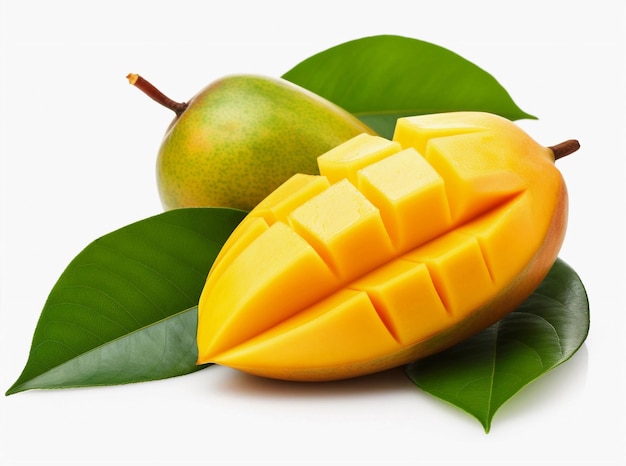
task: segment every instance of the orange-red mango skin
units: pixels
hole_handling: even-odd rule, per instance
[[[554,262],[564,238],[567,220],[567,191],[551,150],[540,146],[509,120],[481,112],[461,112],[399,119],[393,141],[370,135],[358,136],[318,158],[321,176],[295,175],[264,200],[244,220],[224,246],[210,272],[200,300],[198,334],[199,363],[215,362],[260,376],[297,381],[322,381],[355,377],[399,366],[446,349],[492,324],[516,308],[540,284]]]

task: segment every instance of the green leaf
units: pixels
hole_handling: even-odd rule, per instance
[[[587,296],[583,285],[576,273],[559,258],[546,278],[533,294],[516,310],[486,330],[446,351],[408,365],[406,371],[410,379],[421,389],[464,410],[479,420],[488,433],[494,414],[503,404],[529,383],[566,361],[580,348],[587,336],[589,328],[589,308]]]
[[[6,394],[37,388],[54,388],[119,384],[159,379],[185,374],[200,369],[196,364],[197,350],[195,342],[198,300],[209,270],[224,242],[244,216],[246,212],[224,208],[189,208],[169,211],[126,226],[92,242],[72,260],[54,286],[45,304],[35,330],[29,356],[23,372]]]
[[[515,103],[507,92],[492,75],[455,53],[442,47],[416,39],[392,35],[379,35],[359,39],[341,44],[321,52],[303,61],[285,73],[282,77],[311,91],[342,107],[359,118],[382,136],[391,138],[398,117],[454,111],[484,111],[500,115],[512,120],[535,117],[524,112]]]

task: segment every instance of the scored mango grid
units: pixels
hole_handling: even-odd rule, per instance
[[[459,303],[455,301],[454,296],[477,296],[471,288],[477,286],[491,289],[495,286],[493,274],[480,241],[469,233],[444,231],[439,233],[443,238],[436,234],[428,240],[435,252],[428,256],[422,246],[416,251],[399,250],[392,245],[393,251],[383,260],[379,259],[373,268],[398,267],[399,263],[410,262],[412,272],[422,277],[417,281],[413,280],[412,285],[417,283],[430,284],[430,289],[423,289],[419,294],[429,302],[425,308],[437,310],[442,314],[442,319],[433,321],[431,325],[443,327],[447,324],[446,319],[451,317],[457,319],[480,303],[470,302]],[[373,282],[371,274],[366,267],[354,276],[339,277],[338,288],[344,287],[350,289],[366,292],[383,323],[396,340],[404,343],[411,339],[411,335],[405,335],[403,329],[415,328],[418,323],[424,323],[425,319],[419,319],[419,312],[406,312],[403,318],[414,321],[409,323],[394,322],[393,312],[388,311],[389,304],[384,302],[384,297],[390,295],[378,289],[384,284]],[[259,208],[254,214],[263,217],[269,226],[278,221],[288,224],[292,230],[304,238],[336,273],[341,276],[336,266],[329,257],[328,251],[323,250],[323,242],[316,241],[306,229],[294,219],[293,210],[269,203]],[[432,258],[445,256],[444,250],[449,247],[437,248],[437,243],[445,243],[451,238],[455,238],[457,243],[462,245],[463,253],[457,254],[461,261],[473,263],[474,266],[446,267],[445,261],[440,261],[439,266],[434,263]],[[315,188],[296,190],[300,195],[309,198],[305,201],[296,195],[297,201],[291,205],[305,205],[329,189],[329,185],[319,181],[321,177],[310,178]],[[445,280],[442,275],[454,275],[455,270],[474,270],[473,277],[458,276],[453,279]],[[497,203],[492,203],[489,209],[495,209],[512,201],[516,196],[506,195]],[[452,283],[469,289],[460,292],[449,289]],[[355,189],[362,196],[364,201],[374,206],[364,193]],[[374,209],[380,213],[385,211],[377,206]],[[389,260],[393,265],[381,265]],[[417,304],[411,311],[419,311]],[[448,229],[459,225],[448,224]],[[432,328],[433,333],[438,328]],[[385,223],[381,216],[381,223]],[[390,229],[385,225],[386,231]]]

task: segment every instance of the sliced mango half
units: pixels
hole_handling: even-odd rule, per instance
[[[458,112],[398,119],[393,141],[370,134],[359,135],[318,158],[320,176],[296,174],[250,212],[225,244],[209,274],[199,304],[198,363],[217,363],[261,376],[288,380],[317,381],[354,377],[398,366],[447,348],[499,320],[516,307],[538,286],[556,259],[566,229],[567,195],[564,180],[554,164],[554,151],[535,142],[513,122],[491,114],[476,112]]]

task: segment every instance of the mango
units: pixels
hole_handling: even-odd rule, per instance
[[[256,75],[230,75],[212,82],[186,102],[176,102],[165,95],[138,74],[128,74],[131,83],[176,114],[166,131],[157,154],[157,185],[163,209],[218,206],[250,210],[294,173],[318,174],[316,159],[319,155],[361,133],[376,134],[373,130],[349,113],[331,102],[305,89],[282,79]]]
[[[396,367],[446,349],[492,324],[516,308],[539,285],[555,261],[566,231],[568,198],[564,180],[554,163],[555,159],[579,148],[576,140],[550,148],[539,145],[514,123],[493,114],[477,112],[455,112],[398,119],[392,141],[369,133],[358,135],[318,157],[320,175],[295,174],[250,211],[228,240],[210,270],[200,298],[197,335],[198,363],[216,363],[263,377],[299,381],[324,381],[354,377]]]

